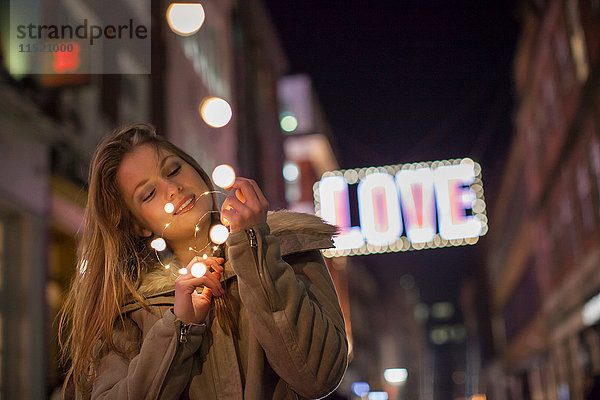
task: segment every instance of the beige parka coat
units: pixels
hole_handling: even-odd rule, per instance
[[[146,276],[140,289],[151,306],[149,310],[132,303],[124,308],[125,327],[115,332],[115,341],[119,348],[126,349],[125,355],[112,351],[104,353],[97,364],[97,376],[93,383],[91,395],[92,399],[246,399],[251,400],[317,398],[325,396],[338,386],[346,369],[348,348],[343,318],[334,286],[319,249],[332,247],[331,237],[336,229],[312,215],[281,211],[269,214],[267,222],[247,231],[233,232],[227,241],[227,258],[221,280],[228,281],[227,294],[239,307],[239,340],[223,332],[218,322],[207,317],[206,323],[183,325],[172,312],[174,297],[174,277],[161,267]]]

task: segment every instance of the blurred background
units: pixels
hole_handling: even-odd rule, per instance
[[[371,251],[326,258],[345,314],[351,352],[348,372],[331,399],[516,399],[600,399],[600,35],[600,0],[466,1],[412,0],[378,1],[204,0],[190,12],[168,14],[169,0],[128,0],[121,3],[132,12],[149,6],[151,23],[151,74],[85,74],[79,59],[60,52],[46,53],[41,60],[54,68],[51,74],[27,74],[27,65],[10,65],[9,8],[20,3],[0,0],[0,383],[2,399],[43,399],[55,396],[66,369],[59,364],[56,317],[76,268],[76,250],[86,199],[86,182],[90,157],[102,136],[125,123],[151,121],[161,134],[193,155],[207,171],[222,163],[230,163],[240,175],[256,179],[273,207],[313,213],[321,176],[355,171],[361,180],[360,168],[389,166],[394,172],[411,163],[469,158],[481,167],[480,202],[465,210],[467,219],[478,212],[485,229],[475,238],[433,245],[364,246]],[[88,15],[100,21],[108,16],[100,1],[68,0],[62,12]],[[351,185],[347,228],[363,223],[356,209],[356,189]],[[200,27],[179,26],[178,18],[201,10],[204,18]],[[123,48],[119,60],[125,65],[136,64],[136,49]],[[28,0],[35,10],[55,7],[55,0]]]

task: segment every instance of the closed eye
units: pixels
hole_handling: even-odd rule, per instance
[[[180,171],[181,167],[180,165],[176,167],[173,171],[168,174],[168,176],[172,176],[177,174]]]
[[[143,200],[143,202],[145,202],[149,200],[153,195],[155,191],[155,189],[153,189]]]

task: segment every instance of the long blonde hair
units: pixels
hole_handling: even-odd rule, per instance
[[[72,377],[77,391],[87,391],[95,375],[94,367],[99,347],[122,352],[113,342],[113,330],[119,321],[123,324],[122,307],[127,300],[137,301],[142,307],[147,307],[143,297],[137,290],[144,275],[154,267],[157,261],[145,238],[139,237],[134,228],[134,217],[125,204],[118,186],[116,174],[123,157],[137,146],[148,143],[177,155],[196,170],[211,190],[213,190],[210,178],[194,159],[182,150],[157,134],[153,126],[148,124],[133,124],[117,130],[107,137],[98,145],[90,164],[88,198],[85,212],[83,233],[78,250],[79,264],[67,298],[61,311],[59,329],[59,339],[64,361],[71,360],[66,382]],[[216,317],[225,332],[238,335],[233,308],[223,295],[214,301]],[[216,202],[213,195],[213,207],[216,211]]]

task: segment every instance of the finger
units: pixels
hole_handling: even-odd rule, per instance
[[[188,294],[192,295],[196,290],[196,285],[195,285],[189,281],[194,277],[191,274],[187,273],[179,276],[175,281],[175,298],[178,299],[178,293]]]
[[[212,291],[213,290],[208,287],[204,287],[200,295],[205,297],[206,299],[210,301],[213,295]]]
[[[258,210],[260,207],[259,199],[257,194],[254,188],[249,179],[241,177],[237,177],[232,187],[237,189],[235,193],[239,200],[238,192],[240,192],[244,199],[243,202],[252,208]]]
[[[264,209],[268,209],[269,205],[268,201],[264,195],[264,194],[258,185],[254,180],[249,180],[250,183],[254,189],[259,201],[261,205]]]
[[[222,223],[226,226],[230,227],[230,231],[233,232],[239,227],[243,224],[242,217],[238,213],[233,210],[222,210],[220,218]]]
[[[252,218],[253,211],[233,197],[229,197],[223,207],[221,211],[221,220],[224,225],[230,227],[230,232],[234,232],[238,230],[247,225],[247,221],[251,220]],[[235,204],[236,209],[230,204]]]
[[[228,227],[230,226],[230,222],[226,217],[224,214],[223,209],[220,213],[219,217],[221,222],[224,226]]]
[[[204,276],[217,284],[218,284],[218,291],[214,291],[215,289],[208,285],[204,287],[209,289],[211,295],[214,292],[216,296],[220,296],[224,294],[225,293],[224,289],[221,284],[220,280],[219,280],[221,275],[220,272],[213,272],[215,273],[206,272],[208,273]]]
[[[244,195],[241,190],[237,189],[236,188],[235,193],[234,191],[236,197],[243,203],[247,202],[246,201],[246,199]]]
[[[241,189],[246,199],[245,203],[249,205],[252,209],[258,210],[260,207],[260,200],[255,188],[258,188],[258,186],[253,180],[244,178],[240,178],[241,182]],[[237,190],[236,193],[237,195]]]
[[[223,271],[223,266],[220,265],[217,261],[213,259],[208,258],[204,260],[201,261],[208,267],[212,267],[215,271],[219,272],[219,273]]]
[[[194,287],[205,286],[210,288],[216,296],[223,295],[224,291],[218,279],[215,275],[216,273],[207,272],[206,274],[198,278],[193,276],[189,273],[180,277],[183,281],[182,284],[188,285]]]
[[[221,285],[221,282],[219,282],[219,276],[222,276],[217,272],[205,272],[207,273],[199,279],[205,279],[206,283],[204,286],[208,286],[217,296],[221,296],[225,291]]]
[[[232,218],[234,218],[236,214],[235,212],[228,209],[222,209],[220,213],[220,219],[221,223],[227,227],[230,227]]]
[[[224,294],[224,290],[221,285],[217,277],[210,273],[208,273],[203,276],[199,278],[194,278],[198,280],[194,282],[196,286],[203,286],[211,290],[211,293],[218,297]]]
[[[204,261],[212,263],[219,265],[224,264],[225,259],[221,257],[217,257],[207,256],[202,258],[202,261]]]
[[[204,286],[202,291],[202,295],[206,295],[206,297],[209,301],[211,297],[213,292],[213,291],[210,287],[206,286]],[[217,279],[217,280],[219,279],[221,275],[219,272],[215,272],[214,275]]]
[[[219,257],[209,256],[206,258],[209,260],[213,260],[218,263],[221,264],[223,264],[225,260],[223,257]]]
[[[252,212],[248,205],[241,202],[240,200],[233,196],[228,196],[224,201],[222,206],[222,210],[228,210],[233,211],[243,216],[248,217]]]

